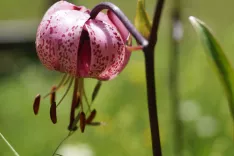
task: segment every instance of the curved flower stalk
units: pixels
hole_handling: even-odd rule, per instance
[[[141,46],[131,47],[131,37],[128,31],[122,23],[111,10],[107,10],[106,14],[100,12],[96,17],[91,19],[90,14],[90,10],[83,6],[79,6],[63,1],[59,1],[50,7],[42,19],[37,31],[36,40],[36,48],[38,56],[43,65],[49,69],[65,73],[61,81],[57,86],[53,86],[51,92],[43,97],[51,96],[51,102],[50,116],[53,123],[57,122],[56,108],[62,101],[67,94],[73,84],[74,84],[74,88],[70,116],[70,122],[68,128],[70,130],[76,130],[76,125],[79,120],[80,122],[81,131],[83,132],[85,123],[92,124],[90,118],[88,123],[86,120],[83,103],[86,103],[91,117],[93,112],[90,107],[90,104],[84,90],[84,78],[94,78],[101,81],[110,80],[114,78],[124,69],[128,62],[131,54],[131,51],[141,49]],[[57,103],[55,99],[55,93],[68,83],[68,87],[60,101]],[[37,114],[39,109],[40,99],[40,95],[37,95],[34,102],[34,113]],[[76,108],[81,108],[76,118],[75,116]],[[97,89],[93,91],[96,97]],[[100,82],[96,85],[100,87]]]

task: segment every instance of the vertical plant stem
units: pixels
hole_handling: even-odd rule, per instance
[[[0,135],[1,137],[10,148],[14,154],[15,156],[19,156],[19,155],[16,151],[6,139],[0,132]]]
[[[157,106],[157,102],[155,78],[154,65],[155,65],[154,56],[154,52],[157,41],[158,29],[161,17],[162,10],[164,5],[164,0],[158,0],[155,11],[153,21],[151,33],[149,39],[149,44],[145,47],[143,48],[145,59],[146,76],[147,84],[147,88],[148,108],[150,122],[151,134],[152,142],[153,156],[160,156],[162,155],[160,139],[159,125],[158,121]]]
[[[171,103],[171,110],[172,124],[171,122],[173,133],[172,132],[173,138],[173,146],[174,150],[173,154],[176,156],[182,156],[182,152],[181,152],[183,148],[182,133],[183,135],[182,128],[182,123],[179,117],[179,86],[178,82],[179,72],[179,46],[183,33],[182,25],[180,15],[180,0],[174,0],[174,5],[171,16],[171,50],[169,62],[169,88]]]
[[[148,108],[150,124],[151,134],[152,144],[153,156],[162,156],[160,139],[159,127],[157,109],[156,92],[154,70],[154,53],[150,52],[151,51],[146,51],[145,54],[145,66],[146,70],[147,88],[148,107]]]

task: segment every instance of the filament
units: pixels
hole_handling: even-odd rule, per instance
[[[73,77],[69,76],[68,77],[62,86],[65,86],[69,81],[69,80]]]
[[[64,74],[64,75],[61,80],[59,84],[57,84],[59,85],[55,87],[57,88],[48,93],[42,98],[45,98],[49,96],[49,95],[55,92],[62,86],[63,86],[64,82],[68,75],[69,74]]]
[[[56,107],[58,107],[61,103],[67,94],[70,89],[74,78],[70,77],[72,78],[68,78],[71,79],[69,84],[64,94],[58,103]]]
[[[84,86],[84,80],[85,79],[81,80],[82,85],[81,86],[81,92],[83,93],[85,101],[86,102],[88,107],[88,111],[91,112],[90,104],[87,97]]]
[[[70,121],[68,129],[70,130],[74,130],[72,128],[75,117],[75,111],[77,103],[77,92],[79,85],[79,78],[75,78],[74,88],[73,92],[73,96],[71,108],[70,117]]]

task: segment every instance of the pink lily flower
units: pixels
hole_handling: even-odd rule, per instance
[[[50,116],[53,123],[57,123],[57,118],[56,109],[64,99],[73,84],[74,86],[70,117],[69,130],[72,131],[76,130],[76,125],[79,120],[82,133],[84,130],[85,124],[94,124],[92,121],[96,113],[96,110],[91,110],[90,103],[87,98],[84,89],[84,82],[83,78],[94,78],[101,80],[110,80],[114,78],[124,69],[128,62],[131,54],[131,51],[140,49],[131,47],[131,38],[129,32],[117,17],[109,9],[106,14],[100,12],[95,19],[90,19],[90,11],[83,6],[76,6],[65,1],[59,1],[50,7],[42,19],[37,31],[36,40],[36,49],[40,60],[44,66],[51,70],[55,70],[65,73],[65,74],[61,81],[57,86],[53,86],[51,92],[44,97],[51,96],[51,101]],[[57,104],[56,101],[56,91],[67,84],[69,85],[63,96]],[[34,113],[37,114],[39,109],[41,95],[37,95],[33,104]],[[92,103],[102,83],[99,81],[94,90],[91,103]],[[86,119],[83,104],[87,103],[88,112],[90,116]],[[80,109],[77,117],[74,116],[77,109]]]
[[[45,14],[37,30],[36,45],[37,53],[41,62],[49,69],[67,73],[75,77],[84,78],[95,78],[101,80],[109,80],[115,78],[125,67],[129,60],[131,53],[126,46],[127,40],[129,37],[129,33],[123,25],[113,13],[108,10],[106,14],[100,12],[95,19],[89,19],[89,10],[82,6],[76,6],[65,1],[59,1],[50,7],[48,11]]]

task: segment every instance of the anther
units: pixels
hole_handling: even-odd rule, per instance
[[[104,122],[92,122],[86,125],[90,126],[105,126],[107,124]]]
[[[55,102],[51,104],[50,111],[50,116],[51,120],[54,124],[57,123],[57,118],[56,107],[56,103]]]
[[[86,123],[85,113],[83,112],[81,112],[80,115],[80,127],[82,134],[84,132]]]
[[[95,109],[93,110],[92,111],[86,120],[86,124],[91,124],[96,115],[96,113],[97,113]]]
[[[39,93],[36,97],[35,97],[33,106],[34,114],[37,115],[39,110],[40,103],[40,99],[41,97]]]

